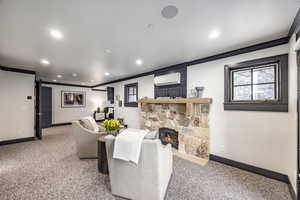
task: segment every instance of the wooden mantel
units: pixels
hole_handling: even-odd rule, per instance
[[[141,103],[158,104],[185,104],[192,103],[207,104],[211,104],[212,102],[212,98],[184,98],[170,99],[164,98],[160,99],[144,98],[146,99],[141,99],[136,102]]]

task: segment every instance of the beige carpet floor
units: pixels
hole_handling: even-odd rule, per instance
[[[94,199],[103,200],[109,200],[120,199],[111,195],[108,176],[98,173],[96,160],[79,160],[76,154],[75,142],[71,133],[71,126],[65,126],[46,129],[43,132],[44,135],[43,140],[22,143],[10,145],[0,146],[0,200],[61,200],[65,199],[76,200],[90,200]],[[174,172],[165,200],[287,200],[291,199],[287,185],[283,183],[241,170],[211,161],[207,165],[203,167],[180,158],[174,157]]]

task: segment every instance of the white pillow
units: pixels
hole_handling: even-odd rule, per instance
[[[93,119],[95,118],[93,118],[89,116],[87,117],[82,118],[85,119],[89,120],[90,124],[91,124],[92,128],[95,132],[99,132],[99,127],[95,120]]]
[[[89,130],[93,131],[94,129],[91,123],[90,124],[90,120],[82,118],[82,119],[79,120],[79,123],[85,128]]]

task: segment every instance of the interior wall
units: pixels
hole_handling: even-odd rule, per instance
[[[208,97],[213,98],[213,102],[211,106],[210,114],[211,146],[211,153],[220,156],[237,161],[278,172],[285,174],[289,174],[289,168],[287,162],[289,162],[288,145],[292,134],[295,134],[297,124],[296,117],[296,100],[294,97],[292,89],[296,86],[296,81],[291,76],[289,82],[290,86],[289,103],[289,112],[282,113],[278,112],[237,111],[225,111],[223,107],[224,97],[224,65],[230,64],[271,56],[288,53],[289,51],[289,44],[279,46],[223,59],[188,67],[188,91],[197,86],[205,86],[204,97]],[[289,74],[296,74],[295,69],[289,66]]]
[[[88,116],[92,116],[94,111],[96,110],[99,105],[102,111],[104,106],[105,106],[107,97],[107,92],[93,91],[89,88],[78,87],[74,87],[55,85],[51,85],[43,84],[43,86],[51,87],[52,89],[52,122],[53,124],[64,123],[73,122],[71,121],[77,120],[82,117]],[[81,108],[62,108],[61,105],[61,92],[63,91],[84,91],[86,94],[86,106]]]
[[[204,97],[208,97],[213,98],[210,113],[210,129],[211,127],[210,152],[213,154],[237,161],[289,175],[290,179],[293,181],[295,176],[296,132],[297,123],[296,96],[296,76],[297,72],[293,57],[290,52],[290,45],[286,44],[249,53],[239,55],[197,65],[187,67],[187,93],[189,98],[191,89],[197,86],[205,86]],[[224,111],[223,107],[224,97],[224,65],[255,59],[287,53],[290,53],[289,76],[289,112],[282,113],[278,112],[240,111]],[[129,83],[139,82],[139,98],[146,96],[153,97],[153,80],[154,76],[146,76],[109,85],[115,88],[115,95],[120,95],[122,100],[124,95],[123,85]],[[139,108],[118,107],[116,103],[116,117],[122,117],[132,127],[140,128],[139,119]],[[105,88],[105,86],[99,88]]]
[[[150,76],[139,77],[141,78],[132,79],[125,81],[112,84],[100,87],[98,88],[104,89],[108,86],[114,87],[115,97],[114,105],[112,105],[115,109],[115,119],[120,118],[124,118],[125,123],[128,124],[129,127],[134,128],[139,128],[140,126],[140,115],[139,108],[137,107],[124,107],[124,85],[132,83],[138,83],[138,98],[140,99],[144,97],[153,98],[154,98],[154,75],[148,75]],[[119,94],[121,101],[122,99],[122,105],[120,108],[116,99],[117,94],[118,96]]]
[[[297,191],[297,136],[297,120],[298,122],[297,115],[297,78],[298,80],[297,73],[298,68],[297,63],[297,55],[294,49],[296,49],[294,47],[296,43],[296,35],[293,35],[290,40],[289,59],[289,109],[291,116],[291,118],[289,122],[290,124],[291,131],[287,132],[288,136],[288,142],[286,146],[287,148],[287,156],[288,162],[286,163],[288,168],[287,174],[289,175],[290,181],[294,189],[294,191]]]
[[[5,71],[0,70],[0,89],[1,93],[0,104],[0,141],[10,140],[24,138],[33,137],[35,136],[35,132],[34,128],[35,124],[35,110],[34,106],[35,88],[35,75],[20,73]],[[31,99],[27,99],[27,96],[31,96]]]

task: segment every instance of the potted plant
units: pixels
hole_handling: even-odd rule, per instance
[[[117,135],[119,131],[120,127],[120,123],[119,120],[108,119],[106,120],[102,123],[103,128],[104,127],[108,134],[115,135]]]

